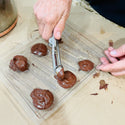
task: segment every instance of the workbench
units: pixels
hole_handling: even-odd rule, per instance
[[[41,125],[101,125],[125,125],[125,107],[124,109],[125,103],[125,77],[115,77],[109,74],[110,73],[100,72],[100,77],[93,79],[93,76],[88,80],[86,85],[82,87],[76,92],[62,105],[50,116],[41,123]],[[86,33],[90,35],[98,41],[99,46],[103,45],[104,49],[108,48],[109,40],[113,40],[113,42],[118,44],[125,43],[125,29],[111,22],[92,10],[87,8],[88,7],[80,6],[79,4],[76,6],[72,6],[70,16],[68,20],[73,23],[77,25],[80,29],[80,33],[82,34]],[[29,118],[23,109],[13,97],[9,92],[0,79],[0,125],[34,125],[32,118]],[[18,14],[21,21],[21,26],[20,29],[15,28],[7,35],[1,38],[0,39],[0,48],[1,52],[7,51],[7,49],[13,46],[14,47],[23,41],[27,40],[27,24],[32,16],[33,18],[33,7],[35,0],[31,1],[19,0],[15,0],[18,11]],[[108,85],[108,90],[99,90],[99,81],[104,79]],[[98,95],[90,95],[93,93],[98,93]],[[5,45],[5,48],[1,47],[1,46]]]

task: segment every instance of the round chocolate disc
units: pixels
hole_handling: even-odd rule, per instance
[[[42,110],[43,109],[47,109],[48,108],[53,104],[54,98],[53,94],[48,90],[45,90],[37,88],[33,90],[31,94],[32,95],[30,95],[33,100],[33,105],[38,109]]]
[[[89,71],[93,69],[94,67],[94,63],[89,60],[85,60],[78,62],[80,69],[81,70],[85,71]]]
[[[9,67],[14,71],[23,71],[28,70],[29,65],[27,61],[27,58],[23,56],[19,55],[15,55],[17,56],[14,56],[12,60],[11,59]]]
[[[77,79],[75,75],[71,72],[69,71],[65,71],[64,74],[64,78],[61,80],[57,78],[57,81],[61,87],[66,88],[70,88],[76,84]]]
[[[47,55],[47,46],[45,44],[41,43],[36,43],[38,44],[33,45],[31,49],[31,53],[32,53],[39,56],[43,56]]]

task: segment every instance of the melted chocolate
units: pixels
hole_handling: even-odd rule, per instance
[[[63,68],[59,71],[61,72],[58,72],[57,76],[54,77],[58,77],[57,78],[55,78],[60,80],[64,79],[64,68]]]
[[[94,63],[88,60],[82,60],[84,61],[80,61],[78,62],[80,69],[80,70],[87,71],[89,71],[93,69],[94,67]]]
[[[33,64],[32,62],[32,66],[35,66],[34,62]]]
[[[43,56],[47,55],[47,46],[45,44],[41,43],[36,43],[38,44],[33,45],[31,49],[31,53],[32,53],[39,56]]]
[[[105,83],[105,80],[100,80],[100,85],[99,89],[103,89],[107,90],[108,84]]]
[[[112,99],[111,104],[113,104],[113,100]]]
[[[93,93],[90,95],[98,95],[98,93]]]
[[[45,90],[37,88],[33,90],[31,94],[32,95],[30,95],[33,100],[33,105],[38,109],[42,110],[43,109],[47,109],[48,108],[53,104],[54,98],[53,94],[48,90]]]
[[[99,77],[100,75],[100,73],[98,72],[94,74],[93,73],[93,78]]]
[[[58,43],[61,44],[63,43],[62,38],[58,40]]]
[[[57,81],[61,87],[66,88],[70,88],[76,84],[77,79],[75,75],[71,72],[69,71],[65,71],[64,74],[64,79],[61,80],[57,78]]]
[[[113,47],[113,41],[111,40],[109,40],[109,47]]]
[[[27,61],[27,58],[23,56],[19,55],[15,55],[17,56],[14,56],[12,60],[11,59],[9,67],[14,71],[23,71],[28,70],[29,65]]]

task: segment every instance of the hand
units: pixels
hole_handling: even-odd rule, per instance
[[[108,50],[105,50],[105,54],[107,57],[108,58],[104,57],[100,58],[100,59],[102,63],[100,66],[96,66],[98,67],[96,68],[106,72],[110,72],[112,75],[117,76],[125,75],[125,44],[123,45],[117,49],[115,49],[111,47],[108,48]]]
[[[47,40],[52,36],[52,32],[54,33],[54,37],[57,39],[60,39],[65,26],[65,23],[69,15],[71,6],[72,0],[38,0],[38,1],[34,6],[34,12],[36,16],[38,25],[39,27],[39,31],[43,39]]]

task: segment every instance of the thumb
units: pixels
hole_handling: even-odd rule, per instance
[[[62,17],[57,24],[54,29],[54,36],[56,39],[60,39],[63,31],[65,27],[65,23],[66,21],[65,17]]]
[[[110,55],[114,57],[120,57],[125,55],[125,44],[123,45],[117,49],[115,49],[110,52]]]

